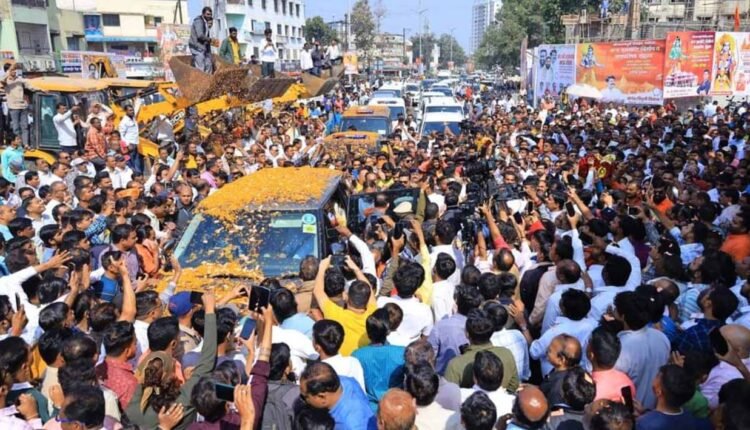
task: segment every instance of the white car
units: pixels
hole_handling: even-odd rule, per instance
[[[463,113],[445,112],[434,113],[424,114],[420,129],[420,136],[426,136],[434,131],[440,133],[444,132],[445,128],[448,127],[455,136],[461,133],[460,124],[464,119]]]
[[[434,98],[430,100],[430,102],[425,105],[423,109],[423,116],[433,113],[456,113],[465,117],[464,105],[452,98],[444,97],[442,98]]]
[[[368,103],[368,105],[384,105],[388,107],[390,112],[389,118],[394,125],[396,124],[399,113],[406,119],[406,107],[403,98],[393,97],[390,98],[377,98],[371,99]]]
[[[386,83],[376,90],[378,91],[391,91],[395,93],[397,98],[398,97],[403,97],[404,92],[402,84],[390,83]]]
[[[419,104],[419,98],[421,90],[419,84],[415,83],[406,83],[404,86],[405,93],[409,99],[412,106],[415,106]]]

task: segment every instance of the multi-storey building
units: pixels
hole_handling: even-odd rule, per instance
[[[496,22],[496,17],[502,5],[502,0],[475,0],[472,10],[471,35],[471,51],[476,52],[488,27]]]
[[[53,40],[50,36],[51,29],[48,14],[48,9],[56,9],[55,1],[41,0],[0,0],[0,50],[4,59],[12,59],[23,64],[26,71],[54,71],[56,67],[54,53]]]

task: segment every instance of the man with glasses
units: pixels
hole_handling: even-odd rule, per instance
[[[52,183],[49,194],[50,198],[49,202],[46,204],[44,214],[52,218],[52,212],[57,206],[66,204],[69,199],[69,191],[66,185],[63,181],[59,180]]]

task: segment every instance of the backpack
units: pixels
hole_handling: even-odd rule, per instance
[[[287,405],[284,398],[290,390],[296,388],[296,384],[280,384],[269,381],[268,392],[263,412],[263,416],[261,426],[261,430],[292,430],[293,412]]]

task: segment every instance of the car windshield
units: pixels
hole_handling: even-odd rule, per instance
[[[437,88],[434,87],[430,90],[432,91],[439,92],[447,96],[452,96],[452,91],[448,88]]]
[[[397,97],[397,93],[395,91],[389,90],[381,90],[379,91],[375,91],[372,96],[372,98],[388,98]]]
[[[463,114],[462,106],[438,106],[432,105],[434,106],[427,106],[425,109],[425,113],[447,112],[452,113],[458,113]]]
[[[196,267],[205,262],[222,264],[234,261],[245,264],[250,268],[258,266],[266,277],[275,277],[298,272],[300,261],[307,255],[319,256],[316,217],[312,212],[293,211],[272,213],[266,212],[248,214],[240,219],[236,230],[229,230],[219,221],[210,216],[197,215],[191,222],[181,240],[176,251],[181,265],[188,268]],[[247,260],[249,256],[254,256],[254,260]]]
[[[392,121],[396,121],[399,114],[400,114],[405,117],[405,108],[401,106],[389,105],[390,119]]]
[[[419,89],[418,85],[414,84],[408,84],[410,85],[406,85],[406,91],[412,92],[416,92],[420,90]]]
[[[454,135],[459,135],[461,130],[458,122],[425,122],[422,133],[423,135],[427,135],[433,131],[439,132],[444,132],[446,124]]]
[[[341,131],[347,131],[352,130],[373,132],[381,134],[387,134],[390,129],[388,125],[389,119],[384,117],[344,117],[341,126]]]

